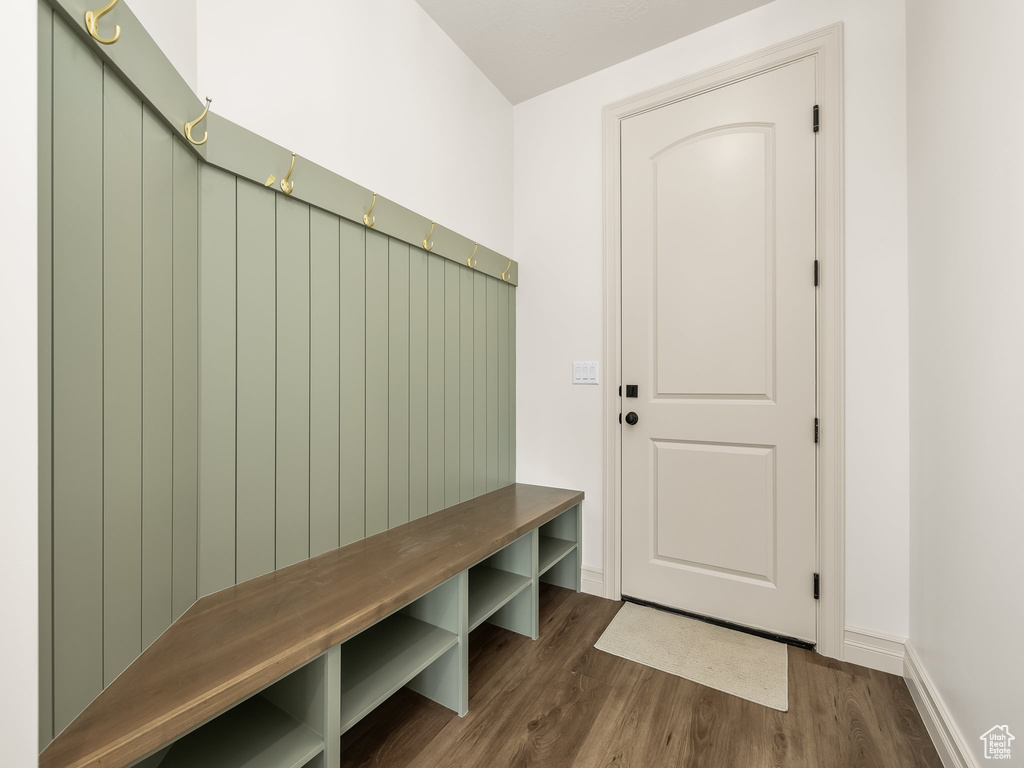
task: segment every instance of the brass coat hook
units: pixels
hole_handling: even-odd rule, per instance
[[[373,210],[375,205],[377,194],[372,192],[372,198],[371,205],[363,217],[363,222],[366,227],[373,228],[375,221],[375,216],[371,216]]]
[[[511,275],[511,266],[513,260],[509,259],[508,264],[505,269],[501,274],[501,279],[506,282],[510,281]]]
[[[119,40],[121,33],[121,29],[119,25],[115,25],[114,34],[108,38],[104,38],[100,36],[98,28],[98,23],[101,18],[112,10],[120,0],[111,0],[106,5],[95,11],[87,11],[85,15],[85,24],[90,36],[100,43],[106,45],[111,45]]]
[[[474,247],[473,251],[471,255],[467,260],[467,264],[470,268],[475,269],[477,265],[476,255],[478,247],[478,244],[474,243]]]
[[[201,140],[194,139],[192,133],[192,129],[199,123],[205,119],[210,109],[211,100],[208,96],[206,99],[206,105],[203,111],[195,120],[185,123],[184,130],[186,137],[193,145],[200,146],[206,143],[208,139],[208,131],[204,130],[204,134]]]
[[[430,239],[434,230],[435,224],[434,222],[431,222],[430,230],[425,238],[422,243],[422,247],[427,251],[431,251],[434,246],[433,242]]]
[[[291,195],[294,189],[294,182],[291,181],[291,176],[294,169],[296,155],[293,151],[291,154],[291,161],[289,169],[284,179],[282,179],[280,185],[283,192],[287,195]]]

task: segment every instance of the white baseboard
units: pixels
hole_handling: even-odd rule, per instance
[[[859,628],[847,626],[845,630],[844,641],[844,661],[902,677],[904,672],[905,638],[887,635]]]
[[[584,593],[601,597],[605,597],[603,569],[597,568],[591,568],[584,566],[581,570],[581,588]]]
[[[960,732],[942,698],[909,641],[905,645],[904,677],[923,721],[928,731],[945,768],[978,768],[978,762],[967,746],[968,742]]]

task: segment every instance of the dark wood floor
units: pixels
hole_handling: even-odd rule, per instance
[[[343,766],[386,766],[390,768],[491,768],[543,766],[554,768],[659,767],[748,768],[783,766],[790,768],[881,768],[911,766],[942,768],[903,679],[789,648],[789,712],[783,713],[593,649],[593,645],[618,609],[617,603],[544,585],[541,594],[541,635],[537,642],[485,624],[470,636],[470,709],[465,719],[406,689],[399,692],[342,738]]]

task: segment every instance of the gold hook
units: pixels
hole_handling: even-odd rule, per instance
[[[208,139],[208,132],[204,130],[204,134],[202,140],[196,141],[192,135],[192,129],[199,123],[205,119],[210,109],[211,99],[207,96],[205,109],[195,120],[185,123],[184,130],[186,137],[193,145],[200,146],[206,143]]]
[[[363,222],[366,227],[373,228],[375,221],[375,216],[371,216],[373,210],[375,205],[377,194],[372,192],[373,197],[372,198],[371,205],[363,217]]]
[[[475,257],[478,249],[478,244],[474,243],[474,247],[473,251],[471,255],[467,260],[467,265],[474,270],[477,264]]]
[[[431,222],[430,229],[426,237],[422,242],[422,246],[427,252],[431,251],[434,246],[433,242],[430,239],[434,230],[435,223]]]
[[[510,281],[511,275],[511,266],[513,260],[509,259],[508,264],[505,269],[501,274],[501,279],[506,282]]]
[[[85,15],[85,21],[86,27],[90,35],[98,42],[105,45],[110,45],[117,42],[121,34],[121,29],[119,25],[115,25],[114,34],[109,38],[100,37],[98,29],[98,24],[99,20],[116,6],[119,0],[111,0],[106,5],[95,11],[87,11]]]
[[[290,178],[294,169],[296,155],[293,151],[291,154],[291,161],[290,166],[285,178],[281,180],[281,184],[280,185],[283,192],[288,195],[291,195],[294,189],[294,182],[291,181]]]

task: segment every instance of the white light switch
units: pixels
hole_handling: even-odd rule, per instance
[[[594,385],[599,384],[599,365],[597,361],[574,361],[573,366],[573,384]]]

